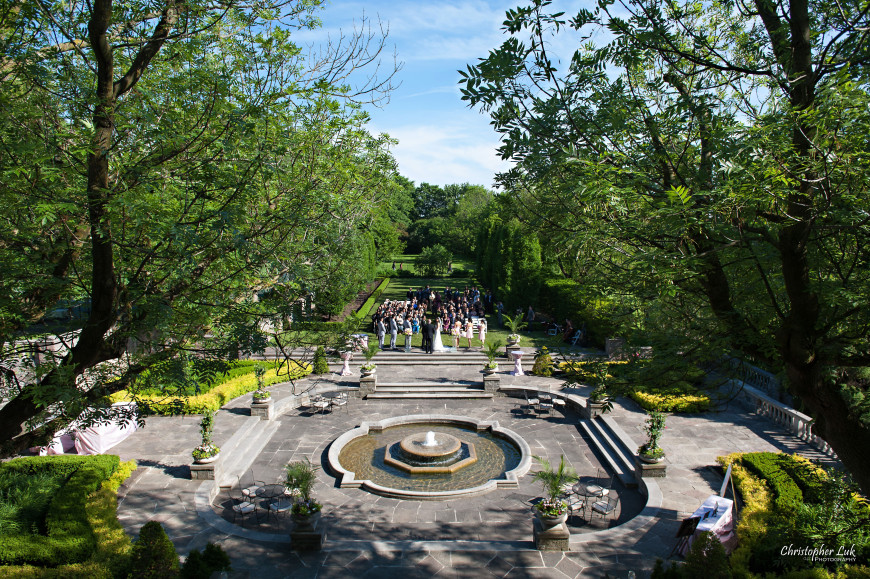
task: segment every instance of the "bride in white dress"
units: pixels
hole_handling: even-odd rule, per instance
[[[441,323],[439,319],[436,323],[436,333],[433,339],[433,352],[446,352],[447,348],[443,344],[441,334]]]

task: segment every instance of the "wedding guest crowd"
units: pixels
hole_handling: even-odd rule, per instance
[[[454,345],[458,346],[460,337],[465,338],[469,349],[474,335],[474,317],[479,319],[479,339],[485,342],[486,326],[484,315],[494,307],[493,294],[488,290],[484,293],[475,286],[466,286],[462,289],[447,287],[440,293],[428,285],[419,289],[409,289],[404,300],[387,300],[377,308],[372,317],[373,329],[378,338],[378,343],[381,348],[395,349],[398,332],[404,334],[408,343],[412,335],[420,332],[426,317],[439,325],[442,335],[454,335]],[[384,345],[389,336],[389,346]]]

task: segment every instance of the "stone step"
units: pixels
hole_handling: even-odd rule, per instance
[[[626,457],[619,444],[615,443],[605,427],[596,419],[591,420],[581,420],[580,425],[582,430],[588,437],[591,443],[608,465],[611,472],[615,473],[627,488],[637,488],[637,483],[634,473],[633,457]]]
[[[224,456],[224,449],[221,450],[222,462],[219,475],[218,484],[221,488],[229,488],[238,482],[238,478],[250,469],[254,461],[281,425],[280,421],[264,421],[257,417],[252,417],[248,420],[256,421],[257,427],[250,429],[244,429],[249,433],[233,447],[228,454]]]
[[[415,381],[393,382],[387,382],[377,381],[377,389],[388,388],[402,388],[419,389],[442,388],[447,388],[456,389],[472,387],[482,387],[482,381],[462,380],[457,381],[443,381],[437,382]]]
[[[367,399],[488,399],[493,398],[492,393],[485,392],[482,390],[460,390],[444,392],[431,392],[413,391],[409,392],[393,391],[382,391],[378,390],[367,396]]]
[[[471,358],[455,359],[443,358],[434,354],[432,356],[416,359],[381,359],[376,357],[373,361],[377,366],[422,366],[435,365],[442,366],[446,364],[468,366],[482,366],[489,361],[485,358]],[[358,365],[365,363],[364,359],[357,360],[353,359],[350,364],[351,368]],[[343,362],[329,362],[330,368],[342,368]],[[501,363],[509,363],[505,360],[497,360]]]

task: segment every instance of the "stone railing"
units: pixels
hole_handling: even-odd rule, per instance
[[[835,459],[836,454],[827,442],[813,432],[813,422],[812,418],[776,400],[745,382],[737,382],[737,386],[741,387],[740,400],[754,410],[757,414],[765,416],[788,429],[795,436],[811,445],[821,452]]]
[[[738,358],[732,357],[727,359],[732,369],[736,371],[737,376],[742,382],[779,400],[787,403],[791,403],[791,397],[784,390],[778,377],[771,373],[761,369]]]

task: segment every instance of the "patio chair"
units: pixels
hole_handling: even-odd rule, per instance
[[[345,411],[347,411],[348,403],[348,397],[347,392],[341,392],[337,397],[333,398],[330,402],[332,407],[344,407]]]
[[[618,495],[614,492],[610,492],[607,496],[606,500],[598,500],[591,504],[592,517],[596,513],[600,514],[603,519],[614,514],[618,503]]]
[[[572,346],[576,346],[577,342],[581,339],[582,335],[582,330],[577,330],[573,337],[571,339],[571,344]]]
[[[257,512],[256,504],[252,502],[242,494],[241,482],[239,478],[239,486],[230,489],[229,494],[232,502],[233,520],[234,525],[239,518],[244,526],[245,520],[253,513],[259,524],[259,516]],[[237,491],[233,489],[238,489]]]
[[[252,502],[252,499],[256,498],[259,491],[265,484],[266,482],[255,479],[252,468],[250,471],[250,479],[243,481],[239,476],[239,487],[243,496],[248,500]]]
[[[289,499],[279,499],[269,504],[270,513],[274,514],[276,517],[281,516],[285,516],[290,511],[293,504],[293,501]]]
[[[536,397],[529,398],[528,391],[524,390],[524,394],[526,401],[526,408],[528,408],[530,412],[534,413],[535,409],[539,407],[540,403],[540,399]]]

